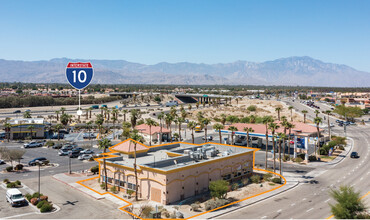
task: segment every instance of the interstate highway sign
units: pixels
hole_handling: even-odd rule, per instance
[[[68,63],[66,70],[66,75],[67,79],[71,86],[79,90],[80,90],[88,86],[92,80],[93,76],[93,70],[92,66],[90,62],[85,63],[79,62],[75,63]]]

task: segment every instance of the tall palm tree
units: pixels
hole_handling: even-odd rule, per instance
[[[317,158],[317,152],[316,145],[318,148],[319,154],[320,156],[320,144],[319,146],[320,140],[319,142],[320,133],[319,126],[321,122],[322,124],[322,118],[320,117],[316,117],[314,120],[315,125],[316,123],[317,131],[317,142],[315,146],[315,155]]]
[[[89,112],[89,117],[91,120],[92,112],[93,108],[91,107],[88,108]]]
[[[167,113],[165,116],[165,118],[167,129],[169,128],[170,130],[170,140],[172,143],[172,129],[171,125],[174,119],[174,118],[171,114]]]
[[[220,124],[221,123],[217,123],[213,125],[213,129],[214,129],[219,132],[219,136],[220,142],[222,145],[222,141],[221,130],[224,129],[224,125]]]
[[[27,128],[29,131],[30,129],[31,137],[31,141],[33,138],[33,129],[35,129],[35,126],[31,125],[30,124]]]
[[[306,114],[309,112],[306,110],[302,110],[301,112],[303,113],[304,117],[304,123],[306,123]]]
[[[293,120],[293,112],[292,112],[294,107],[293,106],[289,106],[288,109],[290,110],[291,120],[292,122]]]
[[[159,142],[161,145],[163,137],[161,136],[163,135],[162,130],[163,126],[162,121],[163,120],[165,116],[164,112],[160,112],[157,117],[160,121],[160,138]]]
[[[98,114],[96,117],[95,123],[98,127],[99,132],[100,136],[101,139],[102,133],[102,126],[104,122],[104,118],[102,114]]]
[[[250,127],[251,128],[245,127],[244,126],[244,130],[247,134],[247,147],[250,147],[249,132],[254,132],[254,130]]]
[[[222,125],[225,125],[227,117],[225,114],[221,114],[220,117],[220,121]]]
[[[286,135],[288,127],[289,122],[287,120],[283,120],[280,124],[284,129],[284,134]],[[286,144],[284,140],[283,145],[283,156],[285,159],[285,152]]]
[[[85,115],[85,119],[88,120],[89,113],[89,109],[87,109],[89,108],[85,109],[86,114]]]
[[[263,124],[265,124],[266,133],[265,134],[266,139],[265,152],[265,169],[267,169],[267,165],[268,151],[268,127],[269,123],[273,122],[273,118],[270,116],[264,116],[262,119]]]
[[[136,109],[132,109],[130,112],[130,117],[131,121],[132,129],[135,129],[137,122],[137,121],[141,116],[140,110]]]
[[[203,118],[202,123],[204,126],[205,138],[205,142],[207,142],[207,129],[208,131],[207,127],[209,123],[210,125],[211,119],[205,118]]]
[[[295,127],[296,126],[292,123],[288,123],[287,125],[287,129],[289,129],[289,134],[288,139],[289,137],[288,142],[288,149],[289,161],[290,159],[290,152],[291,142],[290,144],[291,140],[291,129]]]
[[[179,134],[180,142],[182,139],[181,130],[181,126],[183,122],[184,124],[185,120],[183,117],[178,117],[177,120],[178,124],[179,128],[178,126],[179,130]]]
[[[114,116],[117,120],[118,118],[118,116],[119,110],[114,107],[112,109],[113,118]]]
[[[86,126],[88,130],[89,138],[88,138],[90,141],[91,137],[90,133],[91,127],[91,126],[93,123],[93,121],[90,121],[86,123]]]
[[[113,139],[115,139],[115,132],[116,128],[115,130],[115,124],[117,121],[118,120],[115,115],[113,116],[112,116],[111,120],[112,118],[113,128]]]
[[[104,177],[105,183],[105,190],[108,191],[107,178],[106,160],[105,158],[106,158],[105,154],[107,149],[112,146],[111,141],[109,139],[105,138],[103,139],[98,141],[98,147],[99,149],[104,151],[103,164],[104,168],[104,172],[105,178]]]
[[[125,109],[123,110],[122,111],[124,118],[124,122],[126,122],[126,115],[128,112],[129,111]]]
[[[281,150],[282,150],[281,148],[282,142],[285,142],[286,137],[287,139],[286,134],[282,133],[278,133],[279,139],[279,172],[281,177],[282,173],[282,163]]]
[[[193,145],[194,143],[194,129],[196,128],[197,124],[195,121],[190,121],[187,125],[187,127],[191,130],[192,140]]]
[[[273,169],[275,173],[276,171],[276,157],[275,140],[275,132],[279,127],[276,123],[272,122],[269,123],[269,128],[271,131],[272,135],[273,151]]]
[[[239,131],[238,130],[235,126],[231,126],[227,129],[231,131],[231,136],[232,140],[231,145],[234,145],[234,135],[235,131]]]
[[[55,111],[56,115],[56,120],[59,121],[59,115],[60,111]]]
[[[60,122],[65,126],[67,126],[70,120],[71,119],[69,115],[65,113],[63,113],[60,117]]]
[[[134,130],[131,135],[130,138],[132,139],[131,142],[132,143],[134,144],[134,165],[135,183],[135,200],[138,201],[138,183],[137,166],[136,160],[137,144],[139,142],[143,142],[143,137],[140,135],[139,135],[137,130]]]
[[[152,126],[157,126],[157,122],[156,122],[152,119],[151,118],[147,118],[145,121],[145,124],[149,126],[149,131],[150,141],[149,143],[151,147],[152,139],[152,135],[151,130]]]
[[[331,134],[330,119],[330,115],[331,111],[330,110],[326,110],[325,112],[327,115],[327,122],[328,130],[329,140],[331,140]]]
[[[60,141],[60,131],[63,127],[63,125],[61,124],[57,124],[53,127],[57,130],[58,134],[58,141]]]
[[[275,111],[277,111],[278,115],[278,121],[280,121],[280,115],[281,107],[277,107],[276,109],[275,107]]]
[[[10,137],[10,133],[11,127],[12,127],[10,123],[6,122],[4,125],[5,130],[7,135],[7,140],[9,143]]]

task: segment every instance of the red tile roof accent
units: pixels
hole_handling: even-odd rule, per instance
[[[136,129],[140,132],[142,133],[149,134],[149,130],[150,130],[148,125],[144,124],[140,124],[142,125],[138,125],[134,128]],[[152,126],[151,129],[151,135],[155,134],[156,133],[160,133],[160,126]],[[171,132],[167,129],[163,127],[162,128],[162,133],[168,133]]]
[[[126,153],[130,153],[134,152],[134,143],[130,140],[129,139],[127,140],[122,142],[118,144],[114,147],[112,149],[117,151]],[[138,142],[137,141],[136,150],[137,151],[149,150],[149,148],[145,145]]]

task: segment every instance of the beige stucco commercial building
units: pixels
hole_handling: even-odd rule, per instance
[[[202,193],[208,191],[208,186],[211,181],[222,179],[232,181],[252,174],[254,163],[254,153],[259,149],[213,143],[209,143],[198,145],[180,142],[149,147],[140,143],[136,143],[136,152],[138,176],[138,198],[151,200],[159,203],[166,204],[174,203]],[[121,190],[135,190],[134,157],[134,148],[135,142],[129,139],[118,144],[110,148],[111,152],[106,160],[107,170],[107,180],[109,184],[119,186]],[[99,158],[101,181],[105,181],[103,160]]]

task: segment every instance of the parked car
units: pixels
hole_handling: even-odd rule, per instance
[[[0,165],[5,164],[5,161],[0,159]]]
[[[17,110],[12,113],[21,113],[21,110]]]
[[[85,150],[80,151],[80,154],[92,154],[95,152],[89,149],[85,149]]]
[[[96,135],[93,133],[84,133],[83,136],[84,139],[92,138],[96,138]]]
[[[212,139],[213,141],[213,136],[207,136],[207,140],[211,141]],[[205,140],[205,137],[203,135],[202,139]]]
[[[25,148],[30,148],[37,147],[41,147],[44,145],[41,143],[37,143],[39,142],[31,141],[33,142],[26,143],[22,146]]]
[[[58,139],[58,133],[54,134],[51,136],[51,139]],[[59,139],[64,139],[64,134],[62,133],[59,134]]]
[[[352,158],[359,158],[359,156],[357,152],[352,152],[350,156]]]
[[[90,154],[83,154],[77,157],[79,158],[77,159],[82,160],[90,160],[93,156]]]
[[[69,150],[65,149],[61,149],[58,151],[58,155],[61,156],[67,156],[69,154]]]
[[[7,189],[6,196],[6,201],[10,203],[12,207],[19,206],[28,205],[28,203],[22,194],[18,189],[13,188],[8,190]]]
[[[70,131],[66,130],[63,129],[58,132],[61,134],[69,134],[69,132]]]
[[[32,110],[29,109],[25,110],[25,112],[32,112],[30,111]]]
[[[53,146],[51,147],[54,149],[60,149],[64,146],[63,145],[59,143],[57,144],[56,144]]]
[[[75,151],[71,150],[73,151],[69,151],[68,156],[71,158],[76,158],[80,155],[79,151]]]
[[[84,150],[84,149],[80,147],[77,147],[73,149],[71,150],[79,153]]]
[[[68,150],[68,151],[73,149],[75,147],[69,144],[67,144],[65,145],[60,149],[64,150]]]
[[[37,161],[41,162],[42,163],[43,163],[48,160],[44,157],[39,157],[34,159],[30,161],[29,161],[28,165],[30,166],[34,166],[37,165]]]

